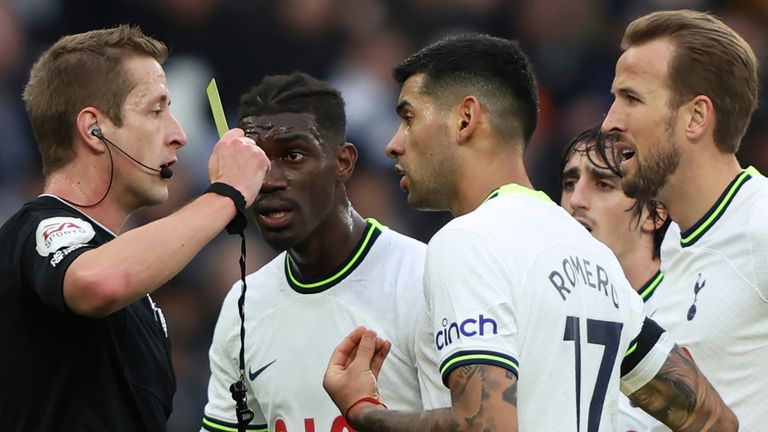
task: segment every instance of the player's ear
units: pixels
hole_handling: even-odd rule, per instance
[[[664,205],[657,201],[652,201],[647,204],[647,212],[646,210],[642,224],[642,228],[644,232],[652,233],[661,228],[668,218],[668,213]]]
[[[476,96],[469,95],[464,98],[454,111],[457,115],[455,120],[457,133],[457,140],[460,145],[467,142],[477,129],[481,121],[481,105],[479,100]]]
[[[689,116],[685,131],[688,138],[694,142],[698,142],[707,132],[711,133],[712,129],[714,128],[715,116],[714,104],[708,96],[702,95],[698,95],[689,102],[684,112]]]
[[[344,142],[336,149],[336,174],[338,179],[343,183],[347,181],[351,176],[354,170],[358,156],[358,152],[356,148],[352,143]]]

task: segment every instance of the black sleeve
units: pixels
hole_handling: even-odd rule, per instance
[[[97,235],[93,225],[81,216],[56,211],[32,214],[25,220],[20,230],[18,239],[21,243],[20,271],[26,286],[30,287],[47,307],[63,313],[70,313],[64,302],[63,293],[63,282],[67,269],[77,256],[88,250],[99,246],[95,240]]]

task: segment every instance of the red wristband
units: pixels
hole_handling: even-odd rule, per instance
[[[379,405],[387,409],[385,404],[379,400],[373,397],[368,396],[360,399],[351,404],[346,410],[344,414],[344,417],[349,423],[348,414],[352,408],[361,403],[367,402]]]

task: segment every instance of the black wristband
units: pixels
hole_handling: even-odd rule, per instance
[[[246,207],[245,209],[246,202],[244,197],[240,191],[228,184],[219,182],[213,182],[205,192],[206,193],[212,192],[229,198],[232,200],[236,208],[236,214],[226,227],[227,232],[230,234],[242,234],[248,223],[245,214]]]

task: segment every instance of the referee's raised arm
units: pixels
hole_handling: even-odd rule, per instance
[[[0,229],[0,379],[0,430],[12,431],[91,430],[130,431],[165,431],[176,387],[166,318],[148,295],[179,272],[213,238],[255,200],[270,164],[263,151],[238,128],[230,131],[217,143],[209,162],[210,190],[169,216],[120,235],[125,220],[137,209],[166,202],[177,151],[187,143],[187,137],[169,109],[171,99],[162,65],[167,55],[166,45],[126,25],[62,37],[41,55],[32,68],[23,97],[42,160],[45,183],[44,193],[18,210]]]
[[[65,303],[75,313],[87,316],[104,316],[133,302],[162,285],[175,275],[236,216],[235,201],[226,195],[209,191],[171,215],[130,231],[99,247],[84,253],[73,262],[66,273],[63,286]],[[246,207],[253,203],[270,163],[261,149],[239,129],[231,129],[217,144],[209,162],[209,175],[211,182],[228,185],[234,193],[241,193]],[[61,195],[68,193],[64,189]]]

